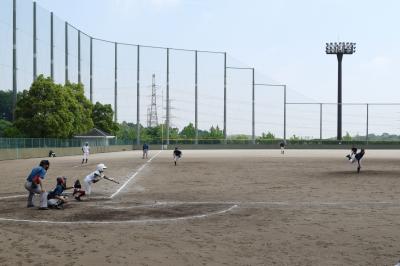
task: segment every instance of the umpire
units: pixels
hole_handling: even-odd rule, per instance
[[[33,199],[35,194],[40,194],[40,205],[39,209],[43,210],[47,210],[47,193],[44,188],[42,182],[45,178],[47,171],[49,168],[50,164],[48,160],[42,160],[39,165],[38,167],[33,168],[26,180],[25,187],[25,189],[29,191],[28,201],[27,206],[28,208],[33,207],[34,207]]]

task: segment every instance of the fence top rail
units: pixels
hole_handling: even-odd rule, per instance
[[[295,105],[321,105],[319,104],[326,105],[400,105],[400,103],[338,103],[320,102],[286,102],[286,104]]]
[[[104,39],[94,37],[91,35],[81,30],[77,27],[71,24],[67,21],[64,22],[70,27],[76,30],[82,34],[94,40],[102,41],[104,42],[122,45],[131,46],[138,46],[148,48],[162,49],[166,49],[178,51],[197,52],[202,53],[221,54],[225,54],[226,52],[219,51],[201,50],[182,48],[166,47],[160,46],[144,45],[129,43],[112,41]],[[45,8],[38,5],[39,6],[44,9],[46,9]],[[54,13],[50,11],[48,11],[52,14]]]

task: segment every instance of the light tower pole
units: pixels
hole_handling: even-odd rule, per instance
[[[337,55],[338,63],[338,93],[337,116],[338,114],[337,123],[337,140],[342,140],[342,59],[344,54],[351,54],[355,53],[356,43],[344,42],[340,42],[338,43],[326,43],[326,54],[335,54]]]

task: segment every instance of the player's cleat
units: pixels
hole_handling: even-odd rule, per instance
[[[361,167],[358,167],[357,169],[357,173],[361,173],[360,172]]]
[[[28,203],[27,208],[29,208],[36,207],[32,204],[29,204]]]
[[[80,201],[81,201],[81,198],[79,197],[75,197],[75,200]]]
[[[49,208],[47,207],[40,207],[37,209],[42,210],[49,210]]]
[[[350,160],[351,158],[351,156],[349,155],[344,156]]]
[[[174,163],[176,167],[177,162],[176,164],[176,161]]]

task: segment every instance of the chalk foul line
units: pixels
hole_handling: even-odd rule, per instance
[[[117,195],[133,180],[148,164],[162,152],[163,151],[159,151],[156,155],[153,156],[144,164],[132,175],[129,178],[118,190],[109,197],[111,199],[115,197]]]

